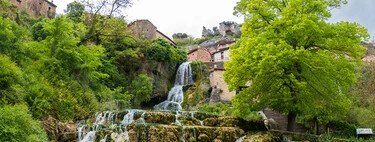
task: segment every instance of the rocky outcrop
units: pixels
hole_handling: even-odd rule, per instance
[[[116,140],[123,141],[128,140],[133,142],[148,141],[152,142],[161,141],[205,141],[209,142],[214,141],[233,142],[244,135],[248,131],[265,131],[266,129],[262,121],[247,121],[243,119],[235,117],[221,116],[214,115],[197,112],[162,112],[154,111],[132,110],[120,112],[113,112],[97,113],[95,116],[80,124],[79,128],[80,132],[79,135],[81,140],[86,139],[87,141],[89,135],[97,141],[100,140],[111,141]]]
[[[43,127],[46,131],[49,139],[53,141],[63,142],[76,141],[77,139],[77,126],[75,123],[71,122],[60,122],[55,119],[51,117],[47,117],[42,120],[42,125]]]
[[[220,34],[224,37],[228,35],[235,34],[241,34],[240,28],[242,25],[235,23],[237,22],[229,21],[224,21],[220,23],[219,30]]]

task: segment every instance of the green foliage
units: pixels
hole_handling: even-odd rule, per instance
[[[195,106],[192,110],[206,113],[217,115],[235,116],[241,116],[236,112],[235,108],[234,108],[227,104],[217,103],[213,104],[209,104],[199,105]],[[261,116],[256,114],[256,112],[251,112],[246,114],[241,117],[247,120],[260,120],[262,119]]]
[[[153,88],[151,79],[145,74],[140,74],[136,79],[132,81],[131,86],[132,84],[132,89],[131,94],[134,95],[133,101],[133,105],[136,107],[139,107],[142,102],[148,102],[151,98],[152,92],[152,88]]]
[[[349,123],[351,124],[355,124],[356,126],[363,127],[370,127],[375,129],[375,116],[374,109],[370,107],[363,107],[353,106],[348,112],[347,116],[345,120]]]
[[[0,0],[0,6],[1,10],[0,13],[0,17],[5,18],[14,18],[17,12],[17,6],[16,6],[9,2],[5,0]]]
[[[82,17],[84,13],[84,9],[85,9],[84,5],[79,2],[75,1],[70,3],[67,6],[67,11],[66,9],[67,15],[67,17],[73,21],[77,23],[80,22]]]
[[[214,103],[216,104],[208,105],[210,104],[199,105],[194,107],[193,110],[196,111],[204,112],[206,113],[218,115],[227,115],[231,116],[235,115],[233,113],[233,108],[226,104],[218,103]]]
[[[190,37],[192,36],[190,36],[185,33],[174,33],[172,36],[174,40],[178,39],[182,39]]]
[[[4,18],[0,17],[0,46],[1,48],[0,53],[5,54],[12,58],[13,60],[14,58],[17,63],[17,59],[22,58],[22,54],[20,52],[21,48],[24,44],[24,42],[29,40],[31,36],[30,37],[30,32],[27,31],[24,27],[17,25],[17,23],[7,18],[3,19]]]
[[[28,109],[26,105],[17,105],[11,106],[7,105],[0,108],[0,141],[4,141],[2,142],[9,141],[25,141],[42,142],[46,142],[48,141],[47,136],[45,132],[41,127],[41,124],[36,120],[34,120],[28,112]]]
[[[167,41],[163,39],[159,38],[154,40],[153,40],[150,46],[146,48],[143,49],[143,52],[145,55],[149,60],[153,60],[159,62],[164,62],[181,63],[187,60],[187,52],[181,49],[177,49],[170,45],[168,41]]]
[[[159,62],[163,62],[168,61],[172,58],[172,48],[173,48],[167,41],[160,38],[157,39],[152,41],[151,45],[149,47],[145,48],[144,52],[146,57],[150,60],[154,60]]]
[[[175,42],[177,46],[181,46],[182,47],[190,45],[194,45],[196,41],[191,37],[187,37],[189,38],[178,39],[180,38],[174,39],[174,43]]]
[[[250,80],[253,84],[231,99],[235,108],[244,114],[250,110],[257,110],[266,107],[291,115],[296,114],[302,115],[307,114],[317,117],[320,123],[326,123],[330,120],[336,117],[343,117],[348,110],[351,102],[348,97],[348,91],[355,82],[357,77],[355,71],[356,67],[361,63],[360,57],[364,54],[365,48],[360,45],[360,41],[368,37],[368,34],[365,28],[356,23],[343,22],[335,23],[328,23],[326,20],[330,17],[330,13],[329,9],[339,6],[346,1],[338,0],[296,0],[287,2],[255,0],[251,1],[241,0],[236,7],[236,12],[244,15],[248,17],[242,27],[242,38],[230,49],[231,61],[225,63],[226,72],[224,74],[225,81],[229,84],[229,89],[234,90],[241,86],[245,86]],[[253,98],[259,98],[259,103],[253,103]]]
[[[47,39],[45,38],[51,34],[47,32],[48,31],[43,30],[43,24],[47,21],[41,21],[39,22],[38,22],[33,25],[32,25],[31,29],[34,41],[41,41],[45,39]]]
[[[12,104],[22,102],[23,96],[22,98],[22,93],[18,92],[17,89],[20,84],[21,86],[21,77],[22,73],[20,69],[17,67],[15,63],[10,60],[10,58],[5,55],[0,54],[0,106],[3,104]]]
[[[123,87],[119,87],[115,89],[114,88],[113,95],[113,100],[116,100],[117,106],[118,109],[122,109],[129,108],[131,104],[130,103],[131,99],[133,96],[126,91],[125,90]]]
[[[334,132],[333,131],[334,135],[346,136],[348,138],[352,136],[355,136],[356,132],[356,126],[352,124],[346,123],[348,122],[340,121],[333,120],[331,121],[327,124],[327,127],[333,128],[334,130],[338,130]]]
[[[193,45],[195,42],[194,38],[192,36],[188,35],[185,33],[176,33],[172,35],[173,39],[177,46],[182,46],[182,47],[190,45]]]

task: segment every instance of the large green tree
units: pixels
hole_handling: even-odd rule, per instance
[[[344,115],[350,106],[350,101],[347,96],[349,88],[355,83],[357,77],[355,72],[356,66],[361,63],[360,58],[366,49],[360,45],[360,41],[368,37],[367,30],[358,24],[346,22],[330,23],[326,20],[331,16],[330,9],[337,8],[347,2],[343,0],[241,0],[235,8],[235,13],[246,16],[242,29],[242,37],[230,50],[231,61],[225,64],[225,79],[231,90],[235,90],[251,81],[250,87],[245,89],[232,99],[234,105],[238,112],[244,114],[251,111],[263,108],[270,108],[288,115],[288,130],[293,131],[297,115],[312,114],[321,124],[337,116]]]

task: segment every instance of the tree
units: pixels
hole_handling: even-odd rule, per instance
[[[0,141],[24,141],[43,142],[47,142],[48,140],[47,136],[45,132],[38,121],[33,119],[29,113],[28,115],[28,109],[26,105],[17,105],[11,106],[7,105],[0,108]]]
[[[150,78],[145,74],[139,74],[138,78],[132,81],[132,95],[134,95],[133,102],[133,104],[135,107],[139,107],[142,102],[147,102],[151,99],[152,91],[152,87],[153,89],[151,78]]]
[[[88,29],[87,32],[86,36],[84,37],[82,42],[94,41],[97,43],[95,44],[100,44],[99,36],[102,35],[102,30],[112,26],[108,24],[109,19],[113,18],[114,17],[124,18],[124,11],[126,8],[131,6],[132,4],[131,0],[80,0],[80,2],[84,5],[86,10],[89,14],[85,15],[85,25],[86,23]]]
[[[75,22],[80,22],[82,17],[81,17],[84,13],[84,9],[85,9],[84,5],[76,1],[72,2],[67,5],[67,10],[64,12],[67,12],[67,17],[74,21]]]
[[[185,33],[175,33],[172,35],[173,39],[179,39],[188,38],[188,35]]]
[[[4,104],[13,104],[17,103],[22,102],[22,98],[23,99],[21,95],[23,93],[17,93],[16,85],[17,86],[21,84],[21,70],[17,67],[15,63],[10,60],[7,56],[0,53],[0,106]]]
[[[240,86],[244,86],[252,80],[250,87],[245,89],[232,99],[235,108],[241,113],[246,113],[252,110],[264,108],[270,108],[288,115],[288,131],[294,130],[296,116],[309,113],[319,118],[321,124],[348,111],[350,101],[347,96],[349,88],[355,83],[357,75],[354,70],[361,62],[360,58],[366,49],[359,44],[361,40],[368,38],[367,30],[358,24],[346,22],[328,23],[327,19],[331,16],[329,9],[338,7],[347,2],[343,0],[295,0],[291,1],[279,0],[241,0],[235,8],[235,14],[240,14],[247,17],[242,28],[242,37],[230,50],[231,61],[225,63],[225,80],[229,85],[229,90],[235,90]],[[259,103],[253,103],[253,98],[259,98]]]

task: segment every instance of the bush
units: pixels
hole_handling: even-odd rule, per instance
[[[16,93],[17,91],[16,86],[20,84],[21,82],[21,71],[16,65],[13,61],[11,61],[9,57],[5,55],[0,54],[0,95],[1,101],[0,99],[0,104],[5,104],[9,103],[12,104],[17,103],[22,101],[22,96],[19,95],[21,94]]]
[[[216,103],[212,105],[207,104],[195,106],[193,109],[193,110],[207,113],[217,115],[229,115],[229,116],[233,115],[233,108],[226,104],[218,103]]]
[[[4,142],[6,141],[10,141],[41,142],[48,141],[47,136],[45,132],[42,128],[40,124],[37,120],[33,120],[31,116],[28,112],[28,109],[26,105],[18,105],[10,106],[9,105],[2,107],[0,110],[0,141]]]
[[[153,40],[150,46],[142,50],[145,55],[148,58],[146,59],[153,60],[159,62],[166,62],[181,63],[187,60],[187,52],[181,49],[177,49],[170,45],[170,43],[163,39],[159,38],[154,40]]]
[[[142,102],[147,102],[151,99],[152,91],[152,87],[153,89],[151,78],[150,78],[145,74],[140,74],[136,79],[132,81],[132,95],[134,95],[133,104],[134,107],[139,107]]]
[[[333,128],[336,131],[332,132],[336,135],[340,135],[349,137],[351,136],[355,136],[356,132],[356,128],[355,126],[344,121],[340,121],[332,120],[334,121],[330,121],[327,125],[327,127]]]

